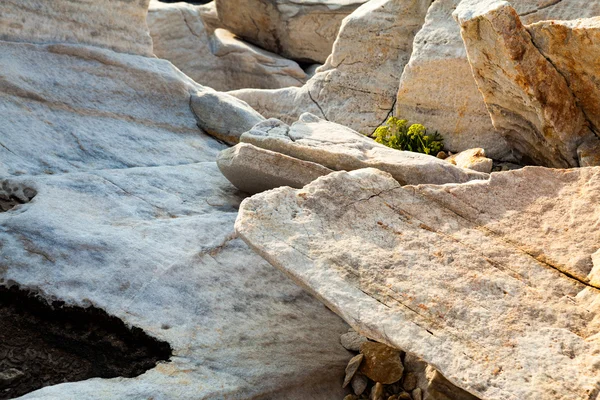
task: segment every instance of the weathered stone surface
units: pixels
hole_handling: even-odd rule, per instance
[[[389,175],[375,169],[332,173],[299,190],[282,188],[244,200],[236,225],[237,233],[265,258],[315,294],[356,329],[371,338],[415,354],[432,365],[456,385],[483,399],[549,399],[566,400],[594,398],[598,391],[600,354],[600,319],[596,310],[600,300],[599,282],[593,279],[600,267],[591,255],[599,251],[600,231],[595,228],[600,212],[600,167],[563,170],[528,167],[520,170],[493,174],[490,180],[443,186],[427,185],[401,187]]]
[[[486,157],[485,150],[481,148],[475,148],[473,149],[465,150],[459,153],[446,158],[445,161],[463,168],[471,169],[477,171],[485,173],[491,173],[493,165],[493,160]]]
[[[581,19],[573,21],[549,21],[541,22],[528,26],[527,28],[537,49],[547,58],[566,80],[578,103],[596,134],[600,134],[600,57],[596,57],[600,49],[600,17],[585,19]]]
[[[116,51],[149,56],[152,56],[152,41],[146,27],[146,11],[150,0],[98,0],[91,2],[87,0],[54,0],[50,1],[30,0],[2,0],[0,7],[0,40],[36,43],[50,43],[54,42],[87,44],[112,49]]]
[[[225,177],[235,186],[246,193],[253,194],[283,186],[289,186],[295,188],[301,188],[321,176],[329,174],[333,171],[319,164],[305,161],[282,154],[256,147],[247,143],[240,143],[234,147],[222,151],[217,158],[217,165]]]
[[[354,392],[357,396],[359,396],[364,393],[365,390],[368,384],[368,378],[364,375],[359,372],[355,374],[351,382],[351,385]]]
[[[258,90],[242,90],[231,93],[237,97],[245,101],[262,114],[269,118],[276,118],[291,124],[304,112],[310,112],[323,117],[330,121],[347,126],[363,134],[371,134],[393,111],[400,75],[411,54],[414,35],[421,27],[426,12],[431,0],[373,0],[363,5],[344,20],[331,55],[324,66],[303,87],[264,91]]]
[[[198,129],[190,105],[190,96],[205,90],[164,60],[116,52],[98,47],[66,43],[38,44],[2,41],[0,45],[0,116],[0,195],[13,194],[23,202],[0,214],[0,285],[15,284],[39,293],[42,298],[84,307],[93,305],[167,343],[174,349],[172,359],[133,379],[94,379],[48,387],[24,396],[28,399],[147,399],[250,398],[331,399],[344,397],[341,382],[349,354],[339,343],[339,336],[348,326],[261,259],[234,235],[233,226],[241,196],[219,172],[214,160],[224,146]],[[136,22],[120,16],[119,2],[113,1],[114,30]],[[93,20],[100,17],[93,15],[48,15],[47,26],[55,19]],[[44,11],[52,2],[41,0],[20,2]],[[136,1],[138,12],[144,15],[143,2]],[[107,10],[111,7],[102,1],[93,3]],[[72,35],[67,23],[64,36],[71,39]],[[12,8],[2,1],[1,13]],[[86,1],[87,11],[96,7]]]
[[[362,354],[358,354],[351,359],[348,364],[345,371],[346,373],[343,384],[343,387],[345,387],[349,384],[361,365],[364,355]]]
[[[361,354],[364,355],[364,360],[359,370],[369,378],[376,382],[383,384],[391,384],[401,380],[404,369],[400,355],[400,351],[394,348],[381,343],[371,342],[365,342],[360,347]]]
[[[340,336],[340,342],[344,348],[348,350],[358,352],[361,344],[368,341],[367,338],[352,330]]]
[[[454,153],[475,147],[483,147],[491,158],[510,160],[510,148],[502,136],[498,134],[495,130],[473,77],[460,34],[460,28],[451,15],[461,0],[436,0],[428,11],[423,28],[415,37],[414,48],[411,58],[402,75],[396,108],[396,114],[411,121],[420,123],[443,134],[445,147]],[[600,15],[600,2],[584,0],[541,1],[535,0],[514,0],[510,1],[526,24],[549,19],[573,19]]]
[[[235,145],[239,143],[239,139],[242,134],[250,129],[255,125],[265,120],[265,118],[245,103],[234,97],[227,94],[208,90],[193,94],[190,103],[191,108],[197,119],[198,126],[211,135],[229,144]]]
[[[255,88],[270,89],[294,86],[300,86],[306,82],[307,76],[297,63],[244,42],[240,40],[226,30],[213,28],[204,21],[214,24],[206,10],[207,6],[197,6],[185,3],[168,4],[153,0],[150,4],[148,15],[148,24],[154,45],[154,52],[158,57],[167,59],[198,83],[223,91],[245,88]]]
[[[497,130],[507,139],[517,156],[524,161],[546,166],[563,168],[578,166],[577,148],[584,143],[598,141],[597,137],[590,131],[586,119],[565,79],[534,45],[530,35],[522,24],[517,13],[506,1],[487,0],[482,2],[466,1],[459,5],[455,15],[461,26],[461,32],[475,79]]]
[[[369,167],[374,167],[389,172],[402,184],[464,182],[474,179],[486,179],[488,175],[474,171],[460,168],[435,157],[413,152],[395,150],[387,147],[346,127],[323,120],[311,114],[303,114],[297,122],[289,126],[280,121],[271,119],[257,125],[250,131],[242,134],[240,141],[299,159],[320,164],[333,170],[351,170]]]
[[[237,35],[263,48],[292,59],[324,63],[331,51],[343,19],[367,0],[312,0],[299,2],[292,0],[246,0],[242,2],[234,0],[217,0],[216,4],[220,20],[225,27]]]

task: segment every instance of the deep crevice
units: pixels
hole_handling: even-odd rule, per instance
[[[157,362],[171,358],[172,350],[169,344],[150,337],[140,328],[126,326],[124,322],[100,309],[92,306],[86,308],[66,305],[63,301],[46,302],[34,292],[16,287],[0,286],[0,399],[11,399],[46,386],[92,378],[136,377],[156,366]]]

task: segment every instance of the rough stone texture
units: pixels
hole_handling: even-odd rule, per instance
[[[590,131],[587,121],[564,77],[540,52],[533,43],[530,35],[521,22],[517,13],[507,2],[495,0],[465,1],[458,6],[455,15],[461,26],[461,32],[475,79],[497,130],[507,139],[517,157],[527,163],[562,168],[579,166],[577,148],[585,142],[598,142],[598,138]]]
[[[371,342],[366,342],[360,345],[360,353],[365,356],[359,371],[374,381],[383,384],[393,384],[401,379],[404,369],[401,359],[400,351],[394,348],[381,343]]]
[[[265,120],[265,118],[250,107],[244,102],[236,98],[225,93],[204,90],[191,96],[190,106],[197,119],[198,126],[206,132],[224,142],[234,145],[239,143],[239,139],[242,134],[250,129],[255,125]]]
[[[268,150],[262,149],[246,143],[240,143],[234,147],[222,151],[217,158],[217,165],[225,177],[235,186],[246,193],[253,194],[283,186],[289,186],[295,188],[301,188],[321,176],[329,174],[333,171],[319,164],[305,161]]]
[[[148,24],[154,45],[154,52],[157,56],[168,60],[197,82],[221,91],[248,88],[272,89],[293,86],[301,86],[309,78],[297,63],[244,42],[240,40],[224,29],[216,29],[204,22],[213,23],[206,11],[207,6],[196,6],[185,3],[168,4],[153,0],[150,4],[148,15]]]
[[[489,157],[510,160],[510,148],[502,136],[496,133],[472,74],[460,34],[460,28],[451,15],[461,0],[436,0],[428,11],[423,28],[415,37],[414,48],[411,58],[402,75],[396,108],[396,114],[413,122],[421,123],[429,128],[439,131],[444,137],[444,143],[447,149],[453,152],[457,152],[476,147],[484,148]],[[600,2],[584,0],[514,0],[510,1],[526,24],[549,19],[573,19],[600,15]]]
[[[269,118],[276,118],[290,124],[305,112],[310,112],[368,135],[387,119],[393,109],[401,73],[411,54],[414,35],[422,25],[424,16],[432,0],[373,0],[363,5],[344,20],[334,46],[332,55],[328,58],[326,64],[301,88],[292,88],[276,90],[242,90],[231,93],[237,97],[245,101],[262,114]]]
[[[146,17],[149,0],[54,0],[50,1],[32,0],[2,0],[0,7],[0,40],[36,43],[57,42],[87,44],[112,49],[116,51],[149,56],[152,56],[152,42],[146,26]]]
[[[600,233],[596,226],[600,210],[600,167],[563,170],[528,167],[521,170],[492,174],[490,180],[438,186],[430,185],[400,187],[389,175],[375,169],[332,173],[299,190],[282,188],[244,200],[235,227],[240,236],[267,260],[316,294],[360,333],[421,357],[452,382],[484,400],[595,399],[598,395],[600,355],[599,281],[592,279],[600,269],[597,255]]]
[[[600,59],[597,55],[600,50],[600,17],[570,21],[549,21],[537,23],[527,27],[534,44],[543,55],[547,58],[566,80],[578,103],[596,134],[600,134]]]
[[[391,149],[346,127],[320,119],[312,114],[303,114],[297,122],[289,126],[277,120],[271,119],[257,125],[250,131],[242,134],[240,141],[299,159],[319,164],[333,170],[344,170],[348,171],[368,167],[374,167],[389,172],[402,184],[464,182],[474,179],[486,179],[489,175],[457,167],[435,157],[419,153]]]
[[[349,361],[345,371],[346,373],[343,384],[343,387],[345,387],[349,384],[361,365],[364,356],[363,354],[359,354],[355,356]]]
[[[220,20],[225,27],[237,35],[263,48],[292,59],[324,63],[330,54],[343,19],[367,0],[310,0],[306,1],[284,0],[246,0],[242,2],[235,0],[217,0],[216,4]]]
[[[0,116],[0,185],[3,194],[23,194],[28,200],[0,214],[0,285],[16,284],[40,293],[43,298],[85,307],[91,304],[173,346],[172,362],[162,364],[135,379],[94,379],[48,387],[27,395],[26,399],[208,399],[229,398],[333,399],[345,396],[341,384],[349,354],[339,343],[339,337],[349,326],[254,253],[234,235],[233,225],[241,197],[219,172],[214,160],[224,146],[199,130],[190,107],[190,97],[203,89],[166,61],[77,44],[37,44],[1,41],[0,46]],[[44,9],[51,1],[25,2]],[[126,22],[116,20],[115,28]]]
[[[344,348],[348,350],[358,352],[361,344],[369,340],[365,337],[352,330],[340,336],[340,342]]]
[[[475,148],[473,149],[465,150],[457,154],[452,155],[444,160],[462,168],[470,169],[485,173],[491,173],[493,166],[493,160],[486,157],[485,150],[481,148]]]

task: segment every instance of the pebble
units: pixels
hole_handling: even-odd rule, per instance
[[[352,358],[349,362],[345,370],[345,374],[346,373],[343,385],[344,388],[350,383],[355,374],[358,370],[364,357],[363,353],[358,355]]]
[[[378,382],[372,387],[371,392],[370,400],[383,400],[384,389],[383,384],[382,384]]]
[[[343,400],[359,400],[359,397],[351,394],[349,394],[345,396]]]
[[[360,369],[362,373],[372,380],[384,384],[393,384],[401,379],[404,369],[400,356],[400,351],[396,349],[380,343],[372,342],[366,342],[360,345],[360,351],[364,356]]]
[[[417,388],[412,391],[412,396],[413,400],[422,400],[422,390],[419,388]]]
[[[352,330],[347,333],[340,335],[340,341],[343,347],[350,351],[358,352],[360,349],[360,345],[365,342],[368,342],[368,339],[365,337]]]
[[[412,392],[417,386],[417,375],[412,372],[410,372],[405,375],[403,380],[402,387],[408,392]]]
[[[8,385],[14,382],[19,379],[25,375],[22,371],[19,370],[14,368],[11,368],[0,372],[0,384],[4,385]]]
[[[352,388],[355,394],[359,396],[364,392],[367,386],[368,382],[368,381],[367,377],[360,373],[357,373],[352,380],[351,383]]]
[[[410,394],[406,392],[403,392],[398,395],[398,400],[412,400],[412,398]]]

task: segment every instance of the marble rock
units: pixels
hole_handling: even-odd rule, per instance
[[[512,161],[511,148],[507,142],[494,128],[482,97],[474,80],[460,32],[460,28],[451,15],[462,0],[436,0],[429,9],[423,27],[416,35],[412,55],[402,74],[396,105],[396,114],[412,122],[421,123],[443,135],[445,147],[453,153],[476,147],[484,148],[490,158]],[[600,15],[600,2],[584,0],[512,0],[511,3],[521,17],[524,24],[553,19],[572,19],[596,16]]]
[[[156,56],[170,61],[182,71],[200,84],[222,91],[249,88],[271,89],[303,85],[308,78],[306,74],[297,63],[242,41],[226,30],[212,24],[216,23],[208,5],[197,6],[182,2],[171,4],[163,3],[157,0],[151,0],[147,19],[154,46]]]
[[[327,61],[307,83],[300,88],[287,88],[275,90],[257,90],[247,89],[230,92],[235,96],[245,101],[267,118],[276,118],[288,123],[294,122],[303,112],[310,112],[326,119],[349,127],[365,135],[370,135],[393,111],[401,73],[411,54],[414,36],[422,24],[431,0],[371,0],[357,9],[343,21],[331,55]]]
[[[600,232],[596,227],[600,210],[600,167],[560,170],[528,166],[521,170],[492,174],[490,180],[461,184],[400,186],[389,174],[373,169],[331,173],[298,190],[282,188],[250,197],[242,203],[236,225],[237,232],[252,248],[314,294],[362,334],[412,354],[429,363],[453,384],[483,400],[534,399],[576,400],[594,398],[598,392],[600,357],[600,285],[598,281]]]
[[[493,166],[493,160],[486,157],[485,149],[479,148],[475,148],[473,149],[465,150],[459,153],[451,155],[445,159],[445,161],[463,168],[471,169],[477,171],[485,173],[491,173]]]
[[[295,188],[301,188],[321,176],[329,174],[333,171],[319,164],[305,161],[272,151],[259,148],[247,143],[241,143],[233,147],[222,151],[217,158],[217,165],[225,177],[235,186],[242,191],[251,194],[257,193],[283,186],[287,186]]]
[[[137,45],[133,40],[119,52],[107,49],[102,39],[82,31],[72,32],[70,24],[55,24],[50,43],[30,43],[30,29],[24,26],[22,35],[0,24],[0,71],[0,200],[13,204],[0,214],[0,285],[18,285],[45,298],[83,307],[93,305],[156,338],[168,342],[173,350],[171,359],[134,378],[92,379],[46,387],[23,396],[27,399],[195,399],[240,398],[331,399],[345,396],[341,386],[349,353],[339,343],[339,337],[349,326],[236,239],[233,227],[241,195],[220,173],[214,160],[225,146],[199,130],[190,107],[190,97],[206,91],[167,61],[125,52]],[[71,8],[83,1],[18,1],[26,10],[54,10],[39,22],[42,32],[56,21],[78,20],[105,24],[95,7],[111,11],[113,35],[124,35],[123,26],[135,32],[145,26],[145,19],[133,20],[125,10],[138,6],[133,15],[145,16],[145,1],[110,1],[85,2],[85,7]],[[0,2],[0,14],[9,15],[17,2]],[[61,36],[67,43],[56,43]]]
[[[242,2],[235,0],[216,0],[218,14],[222,24],[233,33],[265,49],[289,58],[306,62],[313,62],[324,63],[330,53],[343,19],[367,0],[311,0],[307,1],[283,0],[246,0]]]
[[[298,121],[289,126],[278,120],[270,119],[258,124],[239,138],[241,142],[246,143],[302,160],[308,161],[322,165],[332,170],[352,170],[369,167],[374,167],[391,173],[397,181],[404,184],[464,182],[475,179],[486,179],[490,175],[458,167],[432,156],[419,153],[391,149],[344,126],[329,122],[307,113],[302,115]]]

